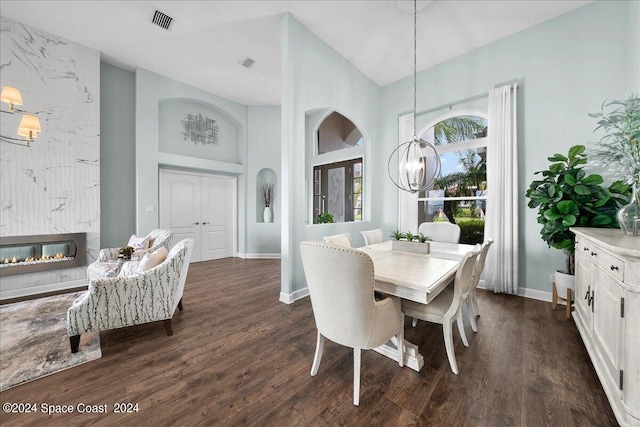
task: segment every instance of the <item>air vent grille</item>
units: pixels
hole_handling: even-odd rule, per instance
[[[250,58],[246,57],[239,62],[239,64],[246,68],[250,68],[254,65],[255,61]]]
[[[154,24],[166,30],[170,30],[172,24],[174,20],[173,18],[157,10],[156,10],[153,17],[152,22]]]

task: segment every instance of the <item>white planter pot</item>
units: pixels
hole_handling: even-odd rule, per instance
[[[411,242],[404,240],[392,240],[392,250],[417,253],[424,254],[428,254],[430,251],[430,243],[428,242],[423,243],[411,241]]]
[[[575,276],[565,273],[556,270],[555,275],[555,283],[557,292],[560,297],[565,298],[567,293],[567,289],[574,290],[575,282]]]
[[[263,214],[263,221],[266,223],[268,223],[272,222],[272,215],[271,208],[269,207],[265,207]]]

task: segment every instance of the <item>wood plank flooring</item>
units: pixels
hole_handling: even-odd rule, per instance
[[[162,322],[101,332],[103,358],[0,393],[0,402],[25,402],[54,405],[107,404],[109,414],[0,414],[0,423],[5,426],[111,426],[115,425],[150,426],[324,426],[328,425],[403,426],[616,426],[615,418],[572,320],[565,319],[563,310],[551,311],[550,303],[478,291],[480,315],[477,335],[465,324],[470,347],[465,349],[454,327],[454,339],[460,375],[451,373],[445,352],[441,326],[420,322],[414,329],[406,318],[405,337],[418,345],[426,363],[420,374],[372,351],[363,351],[360,406],[352,406],[353,351],[327,340],[318,376],[309,376],[314,353],[316,332],[309,298],[288,305],[278,302],[280,287],[280,261],[228,259],[191,264],[183,300],[184,310],[173,315],[173,337],[166,336]],[[138,403],[138,413],[114,414],[112,406],[117,403]]]

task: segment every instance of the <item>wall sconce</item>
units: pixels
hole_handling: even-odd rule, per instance
[[[23,105],[22,98],[19,90],[12,87],[4,86],[0,95],[0,101],[9,104],[9,111],[1,110],[4,113],[12,114],[19,113],[23,113],[17,132],[18,135],[24,137],[23,139],[0,135],[0,139],[13,144],[29,146],[32,141],[36,138],[41,130],[39,119],[36,115],[29,114],[25,111],[19,110],[14,108],[14,105],[20,106]]]

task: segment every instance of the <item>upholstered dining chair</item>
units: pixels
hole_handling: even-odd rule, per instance
[[[379,347],[395,336],[397,341],[399,366],[403,366],[403,328],[404,324],[400,300],[394,297],[388,297],[380,301],[374,300],[374,265],[369,255],[359,250],[322,242],[305,241],[300,244],[300,248],[304,270],[317,329],[317,342],[315,354],[310,374],[316,376],[321,360],[325,338],[354,350],[354,378],[353,401],[354,405],[359,405],[361,350]]]
[[[352,247],[349,233],[344,233],[342,234],[333,235],[329,236],[325,236],[323,237],[326,242],[345,247]]]
[[[425,222],[420,224],[418,232],[424,235],[430,237],[432,241],[436,242],[453,243],[459,243],[461,230],[459,225],[448,222]]]
[[[461,261],[454,280],[454,292],[442,291],[430,304],[423,304],[407,300],[402,300],[402,310],[405,315],[434,323],[442,324],[446,351],[451,368],[454,373],[458,375],[458,370],[453,342],[452,322],[456,321],[464,345],[468,347],[468,343],[464,331],[462,314],[463,300],[470,290],[474,281],[474,275],[477,259],[481,252],[480,250],[474,250],[465,254]]]
[[[484,269],[486,257],[490,247],[494,243],[493,239],[489,237],[482,245],[481,253],[477,260],[477,263],[474,275],[474,281],[470,290],[464,302],[467,307],[467,311],[472,329],[476,334],[478,331],[476,317],[480,315],[477,304],[476,293],[476,289],[480,279],[480,276]]]
[[[361,231],[361,235],[362,234],[364,239],[365,245],[369,245],[383,242],[384,239],[382,229],[376,229],[374,230],[367,230]]]

